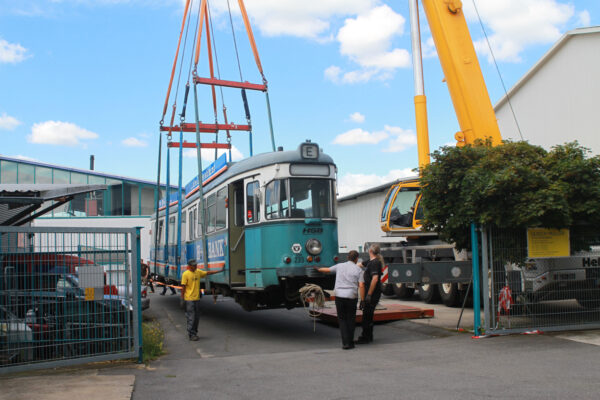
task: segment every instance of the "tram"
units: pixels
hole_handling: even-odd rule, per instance
[[[246,311],[273,308],[291,308],[301,305],[299,289],[307,283],[315,283],[326,289],[333,289],[333,277],[319,273],[314,267],[329,267],[338,261],[336,205],[336,167],[331,157],[323,153],[317,144],[306,141],[294,151],[279,151],[255,155],[235,163],[227,163],[225,154],[202,172],[204,205],[202,210],[197,177],[186,185],[180,220],[178,216],[177,197],[168,206],[165,201],[160,205],[157,226],[155,216],[151,225],[159,227],[153,231],[153,246],[150,251],[150,268],[153,273],[170,284],[178,285],[188,259],[195,258],[200,269],[211,270],[224,268],[224,272],[208,276],[203,280],[202,287],[210,293],[233,297]],[[203,232],[205,236],[208,257],[204,257]],[[201,222],[201,211],[205,213],[205,227]],[[180,243],[175,239],[181,237]]]

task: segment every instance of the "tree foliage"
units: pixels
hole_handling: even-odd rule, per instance
[[[589,150],[574,142],[554,147],[549,151],[522,141],[514,142],[506,141],[502,145],[493,147],[488,143],[479,142],[473,146],[457,147],[444,147],[432,154],[433,162],[424,169],[421,179],[424,211],[424,228],[437,231],[444,240],[456,243],[458,248],[468,248],[470,244],[469,227],[472,222],[484,225],[495,225],[501,228],[517,228],[536,227],[559,228],[600,223],[600,157],[590,157]]]

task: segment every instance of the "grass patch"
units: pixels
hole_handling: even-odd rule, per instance
[[[148,363],[166,353],[163,348],[164,338],[164,333],[157,320],[146,320],[142,322],[142,339],[143,363]]]

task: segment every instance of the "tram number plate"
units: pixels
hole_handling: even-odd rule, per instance
[[[295,256],[294,263],[302,263],[304,260],[303,256],[298,254],[298,255]]]
[[[301,244],[297,243],[294,243],[291,248],[291,249],[294,254],[298,254],[301,253],[302,249],[302,248]]]

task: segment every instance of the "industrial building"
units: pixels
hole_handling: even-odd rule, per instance
[[[600,114],[597,110],[597,99],[600,92],[600,76],[598,67],[600,63],[600,26],[571,30],[563,35],[541,59],[509,90],[507,95],[501,98],[494,107],[502,136],[507,139],[519,140],[523,139],[548,149],[554,145],[577,140],[583,145],[591,149],[594,154],[600,154],[600,143],[597,138],[600,121]]]
[[[63,185],[67,184],[90,185],[106,185],[107,190],[96,190],[75,195],[73,199],[53,209],[32,222],[32,226],[77,227],[142,227],[141,254],[149,254],[150,242],[150,216],[154,212],[157,193],[155,182],[103,173],[92,170],[84,170],[49,164],[36,161],[0,156],[0,185],[15,184],[44,184]],[[161,185],[161,199],[165,194],[166,185]]]

